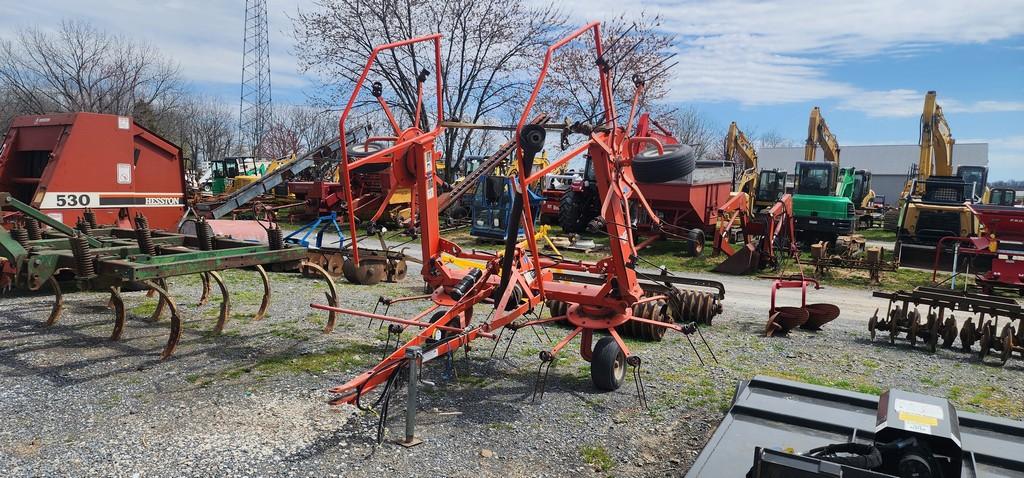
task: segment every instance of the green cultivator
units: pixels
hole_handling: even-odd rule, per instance
[[[270,303],[271,287],[263,266],[275,264],[299,265],[306,255],[306,249],[282,243],[280,230],[273,226],[268,229],[269,245],[261,245],[214,236],[209,226],[200,220],[194,236],[150,230],[145,216],[136,216],[134,229],[98,226],[89,209],[73,229],[4,193],[0,193],[0,209],[14,211],[15,225],[10,231],[0,227],[0,289],[16,288],[35,292],[49,286],[54,296],[54,304],[45,323],[51,326],[59,320],[63,309],[63,287],[71,285],[78,290],[110,293],[109,307],[114,311],[115,319],[111,340],[119,340],[124,329],[126,314],[122,291],[143,289],[157,295],[159,301],[151,319],[158,320],[168,309],[170,313],[170,336],[160,358],[172,356],[181,334],[181,320],[175,300],[168,294],[166,278],[195,274],[202,278],[203,290],[200,304],[205,303],[211,290],[211,281],[216,283],[222,295],[220,313],[213,332],[221,333],[230,315],[229,292],[219,272],[227,269],[252,268],[259,274],[263,285],[263,298],[254,319],[261,320]],[[330,288],[329,301],[336,304],[336,293],[330,276],[316,264],[301,263],[301,267],[314,272],[327,280]]]

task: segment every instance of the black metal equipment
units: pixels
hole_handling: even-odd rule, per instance
[[[757,375],[752,380],[740,382],[731,408],[689,471],[687,477],[835,477],[853,478],[884,477],[993,477],[1024,476],[1024,423],[966,412],[957,412],[948,400],[891,389],[880,397]]]

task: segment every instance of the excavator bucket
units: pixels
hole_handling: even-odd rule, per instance
[[[760,255],[756,250],[755,244],[748,244],[743,247],[739,248],[735,253],[713,269],[714,272],[718,272],[735,275],[745,275],[758,271],[760,264]]]

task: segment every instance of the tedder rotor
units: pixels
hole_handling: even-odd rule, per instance
[[[411,378],[420,363],[443,357],[482,337],[494,340],[496,349],[506,328],[510,331],[509,343],[519,329],[563,321],[572,329],[550,349],[541,352],[535,392],[542,395],[548,368],[563,349],[579,336],[580,355],[591,364],[591,381],[601,390],[617,390],[623,383],[627,365],[633,367],[640,399],[645,402],[639,372],[641,360],[623,341],[620,330],[637,329],[673,330],[687,335],[700,332],[695,322],[702,314],[707,322],[720,311],[725,288],[718,282],[677,277],[664,269],[651,275],[640,270],[631,210],[642,209],[652,218],[658,218],[637,186],[630,163],[643,148],[648,162],[669,150],[655,138],[638,136],[631,131],[643,85],[639,80],[626,125],[619,125],[609,81],[610,65],[605,61],[598,21],[574,31],[548,48],[537,80],[517,125],[515,157],[520,165],[514,183],[516,192],[502,253],[467,251],[439,236],[438,202],[434,165],[440,154],[434,143],[443,130],[443,90],[440,74],[441,35],[435,34],[379,46],[372,51],[338,123],[344,137],[347,119],[378,54],[399,48],[410,49],[421,43],[433,45],[437,120],[430,130],[424,123],[427,115],[417,111],[415,124],[401,131],[392,145],[356,161],[340,163],[343,178],[353,169],[365,164],[390,163],[393,176],[412,189],[417,205],[422,258],[421,273],[430,295],[385,300],[386,304],[409,300],[430,300],[430,306],[410,319],[322,304],[310,304],[313,308],[390,323],[389,331],[416,330],[414,336],[369,370],[330,390],[335,396],[330,403],[359,403],[360,397],[383,383],[386,398],[401,370],[409,369]],[[528,187],[575,157],[585,154],[592,158],[601,196],[601,212],[610,242],[610,256],[595,262],[571,261],[539,253],[528,199]],[[539,171],[533,171],[534,157],[545,146],[545,127],[528,122],[555,52],[589,33],[593,34],[603,115],[599,126],[577,129],[588,138]],[[357,268],[363,258],[359,251],[355,221],[350,212],[348,219],[352,239],[352,260]],[[417,110],[423,105],[425,71],[418,75]],[[550,318],[541,316],[545,301],[557,303]],[[527,247],[516,246],[519,227],[524,227]],[[650,338],[660,338],[661,334],[647,330]],[[474,263],[477,267],[459,267],[457,264]],[[699,289],[679,290],[677,284]]]

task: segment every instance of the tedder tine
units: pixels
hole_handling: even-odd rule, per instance
[[[256,268],[262,280],[264,292],[260,307],[253,318],[254,321],[258,321],[264,318],[265,314],[270,303],[272,290],[270,285],[269,278],[265,270],[261,265],[257,264]]]
[[[116,341],[121,338],[126,320],[126,312],[124,303],[121,295],[119,286],[111,286],[111,294],[109,302],[109,307],[114,311],[115,317],[115,323],[113,332],[110,339]]]
[[[167,290],[166,281],[161,278],[149,283],[151,289],[147,292],[147,296],[151,296],[152,292],[158,294],[158,303],[149,320],[153,322],[159,321],[167,304],[167,299],[164,297],[170,297],[166,294]],[[159,291],[155,291],[152,287],[154,285],[158,285],[165,293],[160,295]]]
[[[49,315],[45,324],[47,327],[53,325],[60,317],[62,313],[64,304],[62,291],[55,277],[51,276],[48,281],[55,295],[55,299]]]
[[[173,300],[165,289],[156,283],[155,281],[145,283],[159,295],[162,303],[166,303],[171,313],[171,322],[170,335],[166,345],[161,354],[161,360],[164,360],[172,356],[180,338],[181,332],[181,322],[177,307]]]
[[[314,271],[324,279],[330,291],[325,293],[326,299],[331,307],[338,307],[337,292],[332,276],[327,273],[328,272],[318,265],[310,262],[304,262],[300,268],[304,267]],[[332,332],[336,321],[336,312],[330,309],[327,322],[324,329],[324,333],[328,334]]]
[[[208,273],[205,272],[200,274],[202,282],[202,293],[197,305],[201,307],[207,303],[209,299],[209,295],[211,291],[211,287],[210,280]]]
[[[218,317],[217,323],[214,329],[214,334],[221,334],[224,328],[230,312],[230,296],[225,284],[220,274],[212,270],[209,274],[217,284],[222,296],[222,300],[220,306],[220,313]]]

